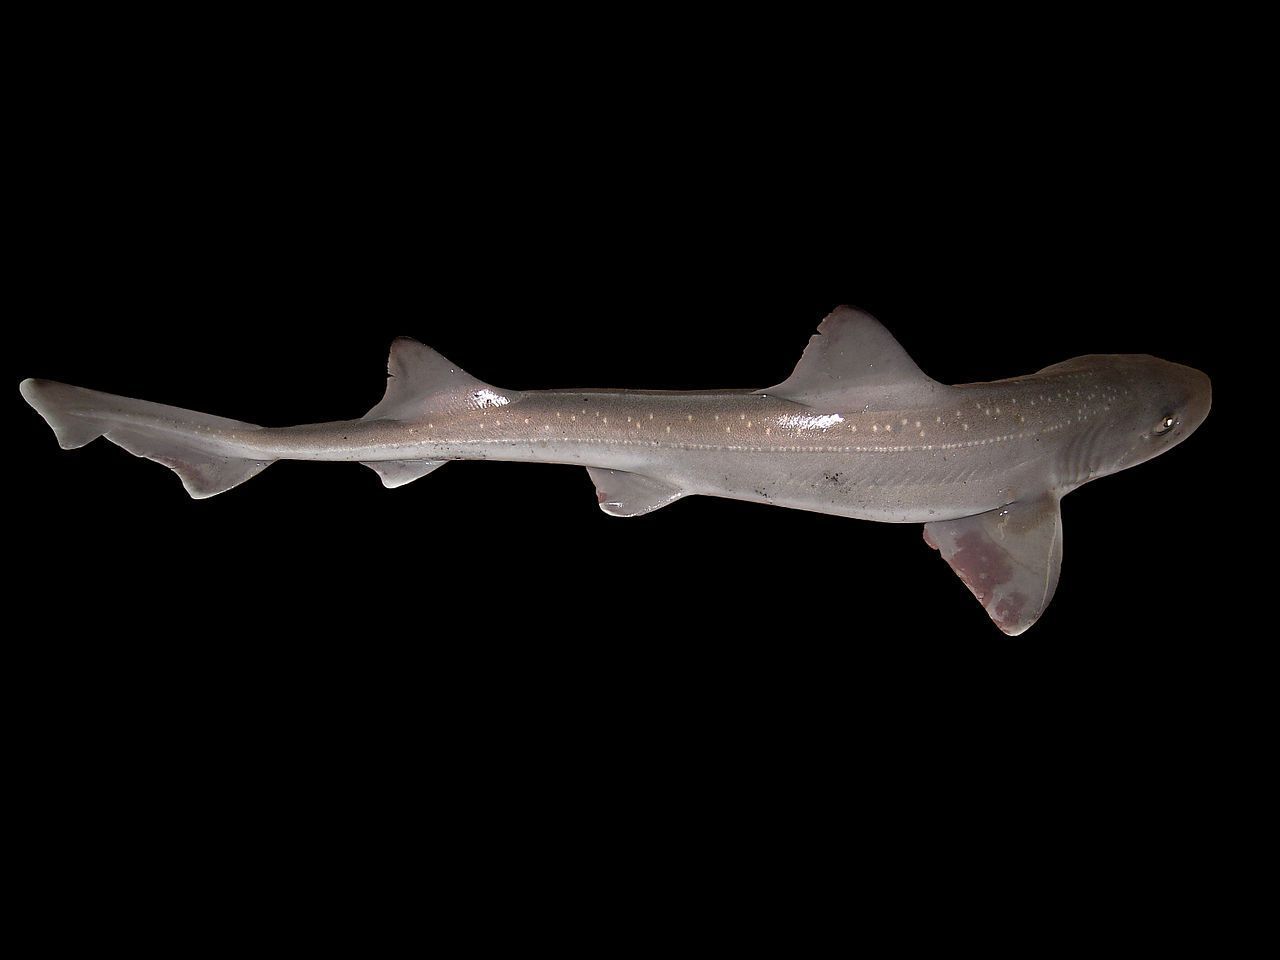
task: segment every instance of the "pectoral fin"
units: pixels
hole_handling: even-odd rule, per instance
[[[924,524],[924,539],[937,550],[976,597],[999,628],[1008,635],[1020,635],[1037,621],[1052,597],[1058,581],[1061,558],[1061,519],[1058,498],[1050,493],[1037,499],[1016,502],[996,510],[968,518]]]
[[[610,515],[624,517],[638,516],[652,512],[684,496],[684,491],[669,483],[638,474],[589,466],[588,471],[597,489],[597,496],[601,509]]]

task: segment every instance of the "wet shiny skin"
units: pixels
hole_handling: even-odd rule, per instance
[[[932,406],[914,409],[815,411],[795,402],[753,393],[637,393],[594,391],[527,391],[507,405],[464,403],[422,422],[354,421],[265,430],[226,439],[244,456],[349,461],[483,459],[579,464],[660,476],[692,494],[720,496],[879,521],[922,522],[987,511],[1045,486],[1064,493],[1089,480],[1150,458],[1189,435],[1209,411],[1209,381],[1199,371],[1147,357],[1097,356],[1074,360],[1029,377],[943,388]],[[1176,413],[1177,427],[1162,437],[1150,435],[1165,412]]]
[[[1199,371],[1144,355],[1092,355],[1059,363],[1026,377],[948,387],[926,376],[877,320],[850,308],[840,308],[823,321],[789,380],[767,390],[678,392],[596,390],[514,391],[487,385],[420,343],[402,338],[391,345],[385,398],[361,420],[271,428],[46,381],[24,380],[22,395],[51,424],[63,448],[76,448],[100,436],[178,472],[190,496],[203,498],[230,490],[279,459],[357,461],[374,468],[389,488],[418,480],[451,459],[486,459],[577,464],[589,469],[601,509],[616,516],[641,516],[691,494],[718,496],[869,520],[925,524],[925,541],[942,555],[1004,633],[1019,635],[1038,620],[1056,589],[1062,553],[1060,498],[1082,484],[1152,458],[1188,437],[1207,416],[1212,401],[1209,379]]]

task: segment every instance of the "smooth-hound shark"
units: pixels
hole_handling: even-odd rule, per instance
[[[20,392],[52,427],[62,448],[77,448],[100,436],[176,471],[191,497],[205,498],[233,488],[279,459],[363,462],[389,487],[403,486],[452,460],[487,459],[584,465],[592,476],[601,509],[617,517],[641,516],[689,495],[719,496],[874,521],[924,524],[924,533],[1006,634],[1021,634],[1040,618],[1058,582],[1062,545],[1059,499],[1084,483],[1150,459],[1189,437],[1211,410],[1211,381],[1198,370],[1145,355],[1088,355],[1055,364],[1028,376],[948,387],[926,376],[880,323],[865,313],[843,306],[824,319],[789,379],[768,389],[679,392],[596,389],[514,391],[482,383],[430,348],[408,338],[397,339],[391,346],[385,397],[362,419],[275,429],[43,380],[23,380]]]

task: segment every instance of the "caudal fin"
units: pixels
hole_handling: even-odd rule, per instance
[[[19,387],[24,398],[50,424],[62,449],[75,449],[102,436],[133,454],[163,464],[179,475],[186,491],[194,498],[206,498],[230,489],[259,473],[273,461],[227,456],[220,452],[219,434],[228,430],[242,431],[262,429],[250,424],[141,400],[132,399],[45,380],[27,379]]]

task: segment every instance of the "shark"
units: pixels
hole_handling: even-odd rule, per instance
[[[399,338],[391,344],[384,398],[359,420],[268,427],[45,380],[24,379],[20,393],[52,428],[62,449],[78,448],[99,437],[175,471],[192,498],[207,498],[234,488],[278,460],[358,462],[376,471],[386,488],[402,487],[455,460],[500,460],[582,465],[590,474],[601,510],[615,517],[640,517],[692,495],[715,496],[870,521],[923,525],[925,543],[939,552],[1004,634],[1020,635],[1038,621],[1055,592],[1063,553],[1060,499],[1085,483],[1150,460],[1187,438],[1211,411],[1211,382],[1201,371],[1146,355],[1083,355],[1020,377],[948,386],[926,375],[878,320],[852,307],[839,307],[822,321],[790,377],[771,388],[685,392],[608,389],[511,390],[485,383],[415,339]]]

